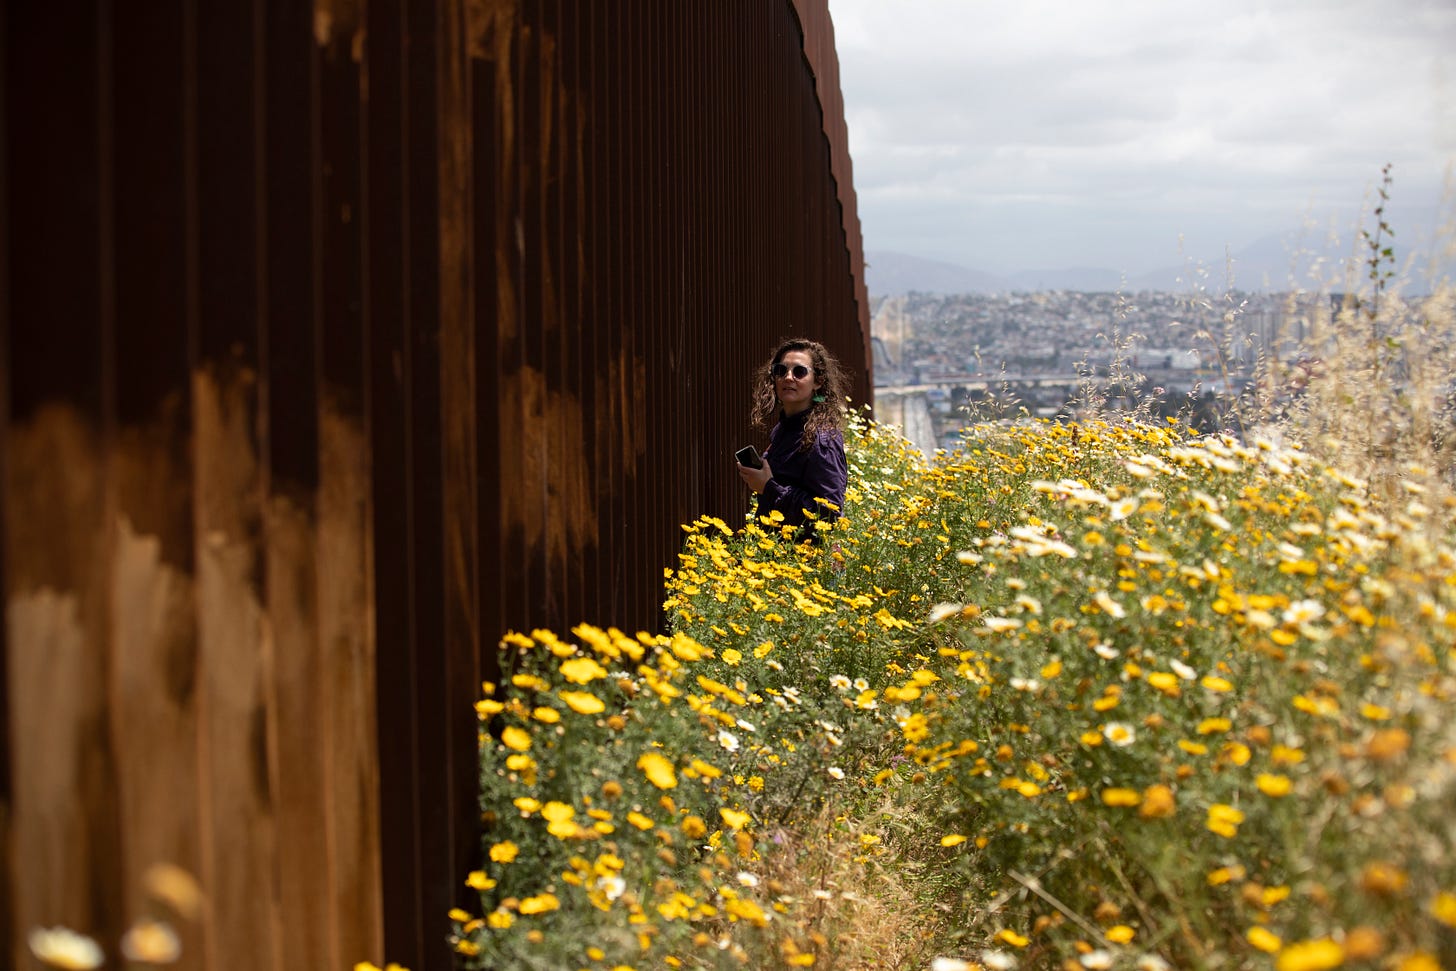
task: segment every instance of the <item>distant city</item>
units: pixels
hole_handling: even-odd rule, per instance
[[[874,300],[872,327],[875,351],[876,412],[880,420],[900,425],[924,453],[957,446],[966,423],[998,417],[1071,418],[1098,398],[1102,406],[1128,410],[1139,407],[1154,415],[1178,415],[1207,431],[1219,427],[1227,403],[1242,394],[1257,377],[1259,362],[1297,358],[1309,327],[1311,302],[1330,296],[1292,300],[1288,295],[1228,293],[1219,296],[1151,291],[1132,293],[1044,291],[1027,293],[946,295],[917,293]]]
[[[1262,365],[1303,367],[1312,319],[1328,320],[1347,290],[1359,290],[1370,246],[1354,231],[1337,234],[1300,231],[1265,237],[1226,255],[1217,266],[1190,260],[1133,276],[1092,267],[994,273],[893,252],[866,252],[866,279],[872,303],[877,418],[896,425],[925,453],[957,447],[966,423],[996,417],[1071,418],[1090,410],[1142,410],[1150,416],[1177,416],[1203,431],[1227,427],[1232,407],[1266,371]],[[1390,246],[1391,291],[1411,296],[1435,292],[1438,283],[1456,280],[1456,225],[1442,225],[1439,213],[1408,211],[1398,219],[1402,234],[1383,240]]]

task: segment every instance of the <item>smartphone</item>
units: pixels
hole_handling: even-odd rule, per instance
[[[754,447],[751,444],[738,450],[735,454],[736,461],[741,465],[757,469],[762,467],[762,460]]]

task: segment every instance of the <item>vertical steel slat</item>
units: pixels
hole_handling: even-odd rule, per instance
[[[499,657],[493,647],[504,626],[503,606],[515,598],[518,572],[509,561],[502,513],[504,480],[519,467],[517,456],[506,453],[499,404],[503,397],[508,366],[503,335],[504,303],[515,293],[509,281],[502,279],[498,228],[506,204],[499,191],[501,166],[499,155],[504,135],[499,101],[510,90],[499,83],[499,62],[494,54],[501,31],[490,22],[474,22],[468,29],[477,48],[470,60],[472,125],[474,142],[471,161],[473,177],[473,273],[477,391],[477,453],[480,458],[479,493],[479,565],[481,580],[482,679],[496,683],[500,674]]]
[[[626,326],[626,275],[620,271],[622,243],[625,239],[626,210],[622,180],[623,126],[611,122],[622,117],[623,73],[619,68],[620,50],[609,13],[617,8],[612,0],[599,0],[594,9],[596,24],[593,47],[596,66],[594,77],[597,109],[592,126],[598,132],[602,226],[597,235],[600,247],[592,263],[604,294],[605,342],[613,350],[611,384],[606,395],[614,425],[624,433],[619,438],[610,440],[607,480],[620,483],[619,490],[608,490],[612,525],[614,603],[628,604],[631,596],[628,565],[635,562],[636,543],[641,531],[633,528],[632,511],[640,500],[642,485],[635,477],[637,455],[642,442],[633,400],[642,390],[634,378],[636,362]]]
[[[200,868],[199,793],[198,627],[194,599],[194,504],[190,478],[192,410],[187,388],[190,370],[187,301],[178,298],[188,290],[185,102],[188,96],[186,6],[174,0],[113,19],[113,182],[124,190],[114,193],[111,248],[116,265],[114,299],[117,438],[108,462],[108,485],[118,522],[113,532],[111,644],[115,689],[110,713],[118,770],[118,817],[123,848],[123,902],[130,913],[140,911],[144,868],[163,860],[196,874]],[[176,931],[185,954],[202,954],[202,930],[194,923],[180,923]]]
[[[262,8],[257,2],[209,12],[196,20],[196,224],[199,367],[194,369],[195,458],[202,733],[203,882],[210,887],[207,959],[233,958],[269,968],[281,965],[281,905],[275,893],[278,797],[275,758],[278,724],[274,654],[265,630],[266,590],[267,386],[264,379],[268,351],[265,325],[263,83],[265,49]]]
[[[320,479],[317,368],[320,295],[316,291],[319,233],[317,117],[318,84],[310,17],[294,5],[263,3],[258,88],[262,214],[259,251],[262,361],[260,375],[264,481],[268,499],[263,510],[264,608],[272,654],[270,667],[272,722],[269,758],[277,811],[275,877],[278,908],[301,919],[280,922],[277,952],[306,963],[323,964],[332,960],[326,803],[327,749],[321,745],[328,703],[318,625],[317,493]]]
[[[479,696],[481,641],[479,625],[477,456],[475,452],[476,396],[474,365],[475,332],[472,295],[471,156],[473,149],[468,72],[470,49],[466,0],[444,0],[436,13],[435,119],[438,127],[435,210],[438,294],[436,367],[440,476],[440,532],[434,537],[441,576],[441,677],[433,695],[446,765],[437,825],[445,829],[441,855],[435,860],[437,878],[426,882],[427,892],[436,895],[427,911],[426,933],[438,939],[448,934],[449,918],[437,908],[475,904],[476,898],[459,877],[451,881],[444,875],[466,873],[478,856],[479,813],[474,798],[478,792],[477,722],[471,705]]]
[[[313,177],[320,200],[318,246],[314,260],[317,361],[315,412],[318,422],[320,483],[317,504],[317,632],[323,676],[325,772],[322,810],[325,827],[328,947],[330,966],[346,965],[384,953],[383,942],[377,735],[376,671],[380,660],[375,630],[359,607],[372,603],[374,556],[369,434],[370,348],[373,326],[366,280],[369,136],[364,101],[367,78],[364,9],[338,8],[329,38],[314,54],[320,95],[314,121],[318,158]]]
[[[411,108],[407,95],[409,30],[405,0],[371,0],[367,7],[365,66],[370,86],[366,160],[368,174],[365,306],[370,307],[368,393],[373,584],[374,625],[377,645],[376,682],[381,851],[382,934],[388,958],[411,968],[423,965],[427,946],[422,927],[423,826],[418,781],[421,772],[417,650],[413,635],[411,429],[415,418],[409,378],[411,367],[410,291],[412,283],[409,179],[414,145]]]
[[[14,802],[6,806],[4,834],[20,879],[5,895],[15,908],[5,922],[22,931],[40,921],[75,920],[112,933],[122,930],[122,879],[110,726],[107,721],[109,610],[101,564],[107,555],[104,513],[108,472],[100,437],[114,420],[104,349],[111,341],[109,245],[101,209],[115,198],[107,186],[109,106],[104,99],[110,81],[108,11],[102,4],[7,5],[4,62],[7,248],[8,355],[4,438],[6,510],[22,512],[5,526],[6,626],[7,709],[17,729],[11,734]],[[3,944],[16,967],[28,961],[21,932]],[[51,52],[69,50],[64,61]]]
[[[456,868],[451,793],[466,789],[466,780],[454,777],[453,753],[463,740],[450,733],[450,713],[443,710],[450,667],[445,621],[444,458],[440,344],[442,315],[440,218],[443,136],[441,129],[442,21],[450,0],[423,0],[406,5],[405,99],[409,115],[405,190],[407,201],[408,264],[406,356],[403,368],[411,418],[407,432],[410,619],[409,649],[414,659],[416,789],[419,835],[418,929],[422,959],[428,963],[448,925],[443,916],[455,899],[459,883],[441,878]]]
[[[0,4],[0,590],[8,604],[10,591],[9,570],[10,531],[4,511],[10,508],[10,468],[7,445],[11,426],[11,366],[9,349],[12,345],[10,282],[11,244],[10,168],[11,114],[9,99],[14,88],[8,6]],[[0,822],[0,875],[16,873],[12,809],[15,801],[14,758],[12,749],[11,662],[11,641],[8,623],[0,623],[0,806],[6,807],[5,817]],[[12,880],[0,878],[0,941],[18,942],[20,935],[16,933],[16,891]],[[7,947],[11,961],[18,963],[15,942]]]

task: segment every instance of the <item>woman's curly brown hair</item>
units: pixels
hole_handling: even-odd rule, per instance
[[[790,351],[807,352],[811,357],[815,376],[820,382],[806,422],[799,448],[812,444],[820,431],[838,431],[842,434],[846,424],[847,408],[846,394],[848,381],[846,374],[832,354],[821,343],[803,338],[793,338],[783,342],[768,362],[758,368],[754,380],[752,420],[755,427],[770,428],[777,420],[780,410],[771,369]]]

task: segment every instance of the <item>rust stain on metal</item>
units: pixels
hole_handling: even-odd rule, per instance
[[[538,497],[543,491],[552,516],[567,525],[560,541],[569,545],[555,545],[547,552],[558,559],[566,556],[570,547],[596,543],[599,538],[594,498],[597,491],[584,445],[582,406],[575,396],[549,390],[544,373],[526,366],[504,380],[498,415],[503,425],[535,429],[534,442],[547,445],[543,448],[525,448],[520,454],[500,456],[500,473],[518,487],[503,490],[502,518],[507,525],[523,529],[528,546],[539,546],[546,536],[545,519],[538,514]]]
[[[101,507],[100,482],[88,472],[93,468],[99,442],[91,427],[74,408],[56,404],[46,406],[28,422],[12,426],[5,442],[9,480],[5,485],[5,537],[8,546],[5,577],[10,592],[49,588],[66,593],[84,588],[89,581],[84,571],[99,551],[100,538],[86,530],[77,517],[78,511],[96,511]]]
[[[313,30],[315,43],[322,48],[327,48],[338,38],[348,38],[351,54],[357,61],[363,50],[363,0],[313,0]]]

